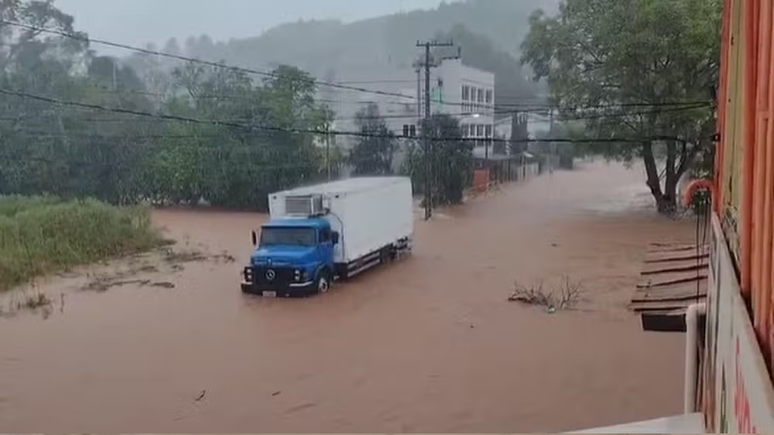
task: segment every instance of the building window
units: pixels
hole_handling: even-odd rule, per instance
[[[493,100],[493,90],[489,89],[487,91],[486,89],[486,94],[485,101],[487,104],[491,104]]]
[[[491,138],[492,136],[493,130],[493,126],[491,125],[486,125],[485,134],[486,138]]]
[[[484,135],[484,125],[479,124],[479,125],[476,126],[477,132],[477,137],[483,137]]]
[[[470,87],[468,86],[462,86],[462,100],[464,101],[468,101],[470,98]]]
[[[482,89],[478,89],[477,96],[477,102],[482,103],[484,102],[484,90]]]

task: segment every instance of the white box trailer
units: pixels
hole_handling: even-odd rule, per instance
[[[269,194],[270,221],[262,226],[260,241],[254,234],[254,244],[258,245],[249,265],[245,270],[244,291],[289,295],[280,279],[289,280],[288,286],[305,287],[326,286],[318,280],[322,272],[324,281],[335,278],[349,278],[371,267],[410,253],[414,226],[413,200],[411,180],[405,177],[369,177],[349,179]],[[328,289],[316,288],[320,292]]]

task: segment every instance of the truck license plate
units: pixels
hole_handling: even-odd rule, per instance
[[[277,296],[277,292],[275,291],[264,291],[263,293],[263,297],[274,298],[278,297]]]

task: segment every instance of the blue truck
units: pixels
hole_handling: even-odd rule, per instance
[[[270,220],[261,227],[260,232],[253,232],[252,239],[255,248],[248,266],[243,269],[242,292],[269,297],[283,297],[304,296],[327,292],[335,281],[351,278],[371,268],[410,254],[412,247],[414,214],[412,189],[410,179],[403,177],[368,177],[350,179],[280,192],[269,195]]]

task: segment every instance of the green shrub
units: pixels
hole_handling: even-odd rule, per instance
[[[67,269],[74,266],[147,250],[160,244],[160,237],[151,225],[149,209],[145,207],[119,208],[94,200],[63,201],[54,197],[0,197],[0,290],[6,290],[34,277]]]

